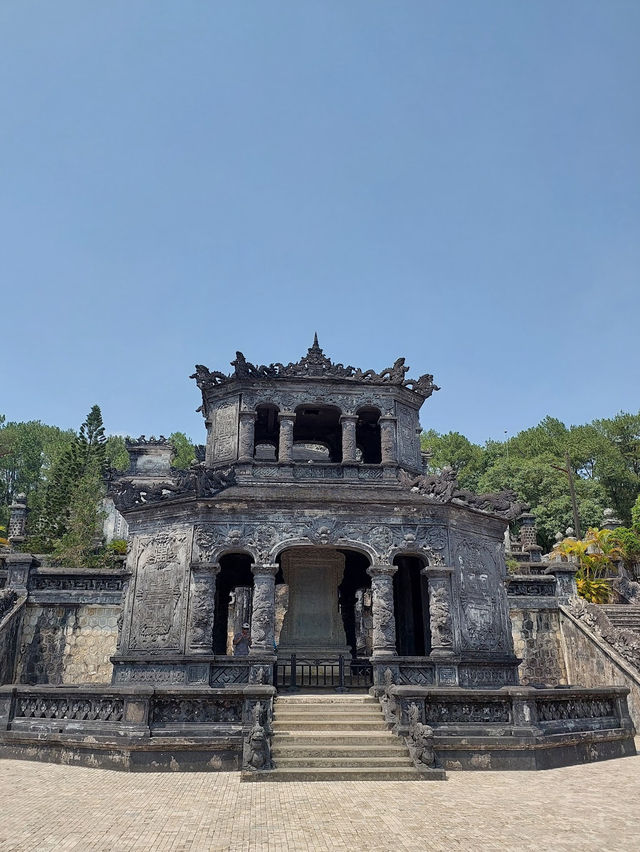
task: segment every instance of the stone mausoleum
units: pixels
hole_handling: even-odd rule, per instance
[[[443,768],[540,768],[635,753],[624,685],[580,689],[565,682],[521,686],[503,555],[506,524],[527,509],[510,493],[476,495],[460,489],[452,472],[426,474],[420,447],[419,409],[437,388],[430,374],[412,380],[402,358],[380,373],[331,362],[315,340],[297,363],[255,366],[237,352],[230,375],[197,365],[194,376],[201,394],[207,444],[188,472],[171,469],[172,447],[162,439],[130,441],[130,470],[112,477],[109,492],[130,533],[126,565],[112,576],[111,598],[103,576],[79,591],[117,611],[110,685],[94,681],[65,688],[65,678],[37,677],[37,666],[25,664],[36,629],[28,614],[31,602],[66,608],[74,586],[62,568],[44,568],[34,556],[16,552],[5,556],[6,587],[15,591],[13,633],[5,625],[6,686],[0,688],[0,755],[60,759],[126,768],[244,768],[246,778],[312,777],[331,765],[309,732],[337,730],[348,721],[343,771],[381,770],[375,755],[385,754],[391,777],[443,777]],[[556,562],[538,584],[524,577],[515,592],[522,598],[539,593],[554,611],[574,595],[572,564]],[[251,627],[251,648],[247,656],[232,656],[232,637],[245,620]],[[353,738],[361,737],[360,752],[346,754]],[[31,623],[27,641],[19,637]]]

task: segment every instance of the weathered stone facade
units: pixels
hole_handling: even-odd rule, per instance
[[[26,554],[7,558],[7,585],[27,597],[15,682],[58,685],[62,691],[33,686],[2,688],[0,752],[26,757],[32,748],[71,749],[78,760],[107,762],[132,768],[145,752],[159,767],[172,763],[160,747],[137,740],[161,734],[178,768],[240,768],[250,773],[269,771],[272,702],[277,688],[303,684],[341,689],[367,687],[384,702],[386,720],[407,741],[414,763],[478,768],[537,767],[631,753],[633,744],[624,691],[538,693],[527,684],[562,686],[568,679],[560,656],[559,605],[571,599],[573,573],[564,566],[545,576],[507,579],[503,544],[506,525],[524,509],[512,493],[476,495],[459,488],[451,469],[434,476],[421,470],[419,409],[436,388],[430,374],[411,381],[402,358],[380,373],[332,363],[315,341],[298,363],[253,366],[238,352],[230,375],[196,367],[207,434],[205,455],[184,472],[170,468],[172,448],[163,438],[129,441],[130,470],[110,478],[110,493],[129,530],[127,565],[112,573],[74,575],[34,564]],[[240,613],[250,624],[251,644],[241,656],[228,653]],[[69,735],[80,730],[89,737],[104,729],[102,744],[51,744],[43,734]],[[468,737],[484,737],[484,758],[469,750]],[[553,753],[557,738],[576,733],[570,749]],[[523,758],[532,749],[549,750],[548,760]],[[63,686],[84,683],[84,699]],[[191,737],[211,740],[194,747]]]

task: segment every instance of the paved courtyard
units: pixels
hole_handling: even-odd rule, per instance
[[[640,756],[608,762],[536,773],[503,772],[453,773],[443,783],[391,782],[241,784],[236,773],[128,774],[112,771],[15,761],[0,760],[0,850],[69,850],[122,852],[126,850],[270,850],[359,850],[553,850],[639,850],[640,842]]]

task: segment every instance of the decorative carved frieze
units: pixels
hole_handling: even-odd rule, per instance
[[[361,543],[380,563],[391,562],[396,553],[402,552],[419,554],[425,557],[431,565],[443,565],[447,542],[447,534],[444,527],[436,525],[400,524],[343,522],[332,519],[317,518],[312,520],[283,520],[276,524],[262,523],[258,521],[234,524],[210,524],[198,526],[195,532],[196,558],[203,562],[215,562],[222,553],[231,550],[244,550],[253,555],[257,562],[268,562],[286,542],[299,543],[308,542],[319,546]]]
[[[29,583],[30,590],[35,591],[45,590],[60,591],[106,591],[121,592],[123,588],[124,578],[103,576],[97,577],[70,575],[46,575],[32,574]]]
[[[170,698],[157,698],[153,700],[151,720],[152,725],[178,723],[217,723],[240,724],[242,720],[242,704],[237,700],[214,698],[192,698],[180,697]]]
[[[458,667],[459,686],[463,687],[476,688],[499,688],[503,686],[517,685],[517,676],[515,665],[510,667],[506,666],[502,667],[489,665],[467,665],[463,664]]]
[[[87,721],[96,720],[118,722],[123,720],[124,704],[123,699],[111,698],[80,697],[76,699],[67,696],[59,698],[39,695],[21,695],[17,701],[16,716],[25,718]]]
[[[511,721],[509,701],[490,701],[481,699],[472,701],[456,701],[428,700],[425,704],[425,719],[427,723],[434,724],[507,723]]]
[[[557,699],[536,701],[538,722],[546,722],[575,719],[600,718],[616,717],[617,712],[612,700],[607,698],[569,698],[565,700]]]
[[[555,595],[555,578],[546,578],[542,579],[534,576],[530,578],[518,577],[517,579],[509,578],[507,582],[507,591],[509,596],[540,597],[547,597]]]

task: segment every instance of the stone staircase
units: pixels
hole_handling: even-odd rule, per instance
[[[618,629],[623,629],[632,631],[636,633],[640,636],[640,605],[628,604],[621,604],[617,605],[600,605],[598,608],[604,611],[613,626]]]
[[[257,773],[242,772],[243,780],[297,781],[344,780],[421,780],[428,777],[438,780],[445,777],[442,770],[419,771],[413,764],[403,741],[387,729],[379,702],[366,694],[345,694],[326,693],[278,696],[274,708],[272,750],[273,770]]]

